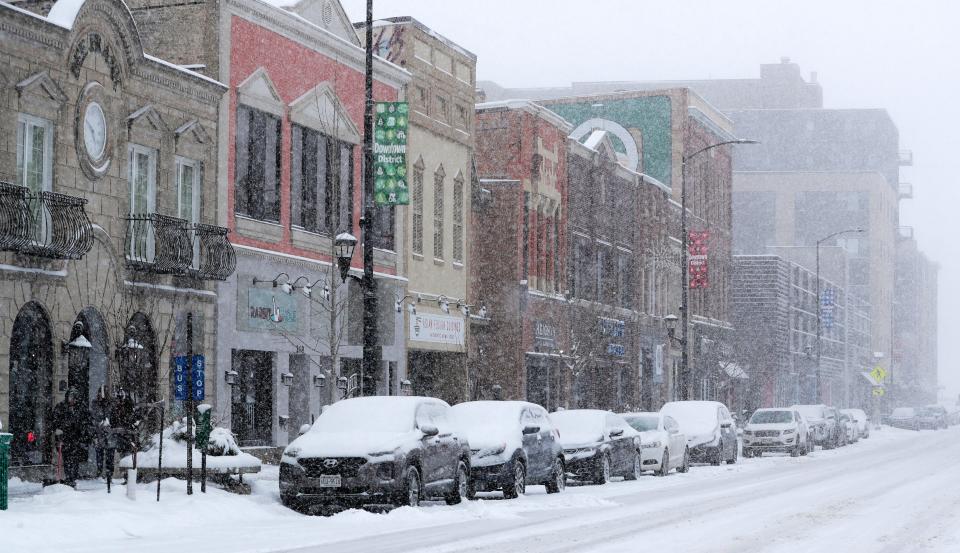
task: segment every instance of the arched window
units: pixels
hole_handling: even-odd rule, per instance
[[[9,432],[13,434],[11,446],[11,458],[14,465],[50,463],[50,434],[53,429],[48,427],[53,407],[53,343],[49,317],[40,304],[30,301],[21,308],[14,322],[10,345],[9,385],[10,423]]]
[[[138,311],[131,318],[125,330],[124,338],[117,351],[120,368],[120,385],[127,393],[131,395],[136,403],[144,403],[156,401],[159,393],[158,384],[156,356],[156,337],[148,316]]]

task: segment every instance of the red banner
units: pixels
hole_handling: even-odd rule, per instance
[[[689,289],[700,288],[707,288],[709,285],[707,256],[708,254],[708,243],[710,236],[710,231],[690,231],[688,234],[688,240],[687,244],[688,252],[688,263]]]

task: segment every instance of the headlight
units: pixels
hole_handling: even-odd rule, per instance
[[[502,443],[496,446],[485,448],[479,449],[478,456],[481,458],[500,454],[504,452],[506,447],[506,443]]]
[[[393,449],[389,449],[391,450],[385,450],[373,452],[368,454],[371,457],[381,457],[392,454],[396,451]]]
[[[641,448],[645,449],[650,448],[658,448],[662,446],[662,442],[658,441],[652,441],[654,442],[644,443],[641,444]]]
[[[745,429],[744,431],[744,435],[750,436],[753,435],[753,431],[751,430]]]
[[[584,447],[580,448],[565,449],[563,453],[567,454],[586,453],[595,451],[595,449],[591,447]]]
[[[783,431],[783,434],[786,435],[794,434],[796,431],[792,429],[788,429]]]
[[[288,457],[294,459],[298,457],[301,451],[300,447],[295,446],[289,447],[284,450],[283,455],[284,457]]]

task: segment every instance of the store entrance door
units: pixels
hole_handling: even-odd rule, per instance
[[[272,431],[273,427],[274,353],[266,351],[246,350],[234,350],[232,357],[232,369],[237,372],[237,382],[232,391],[232,406],[231,429],[240,446],[263,446],[272,445],[273,441]]]

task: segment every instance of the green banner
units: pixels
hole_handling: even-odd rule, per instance
[[[375,204],[382,206],[409,205],[406,157],[409,107],[407,102],[376,102],[375,109],[374,140],[373,145],[375,190],[374,194]]]

